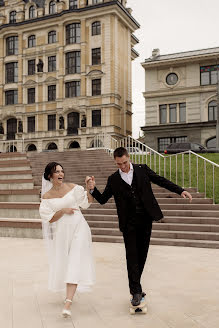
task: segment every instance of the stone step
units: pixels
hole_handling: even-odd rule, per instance
[[[11,152],[7,152],[9,153],[0,153],[0,160],[6,158],[7,158],[11,159],[24,157],[27,158],[27,154],[26,153],[22,153],[14,152],[15,153]]]
[[[166,204],[190,204],[188,199],[178,198],[156,198],[159,204],[159,205]],[[104,208],[116,208],[116,206],[115,202],[107,202],[106,204],[102,205],[101,205],[96,201],[90,206],[93,208],[99,208],[100,206]],[[192,200],[192,204],[206,204],[213,205],[212,202],[213,202],[212,199],[205,199],[195,198]]]
[[[26,170],[30,170],[30,165],[26,165],[26,166],[23,164],[19,165],[21,166],[16,166],[12,167],[11,165],[10,170],[10,172],[18,172]],[[7,172],[9,171],[9,167],[7,166],[3,167],[0,168],[0,169],[2,173],[3,174],[5,173],[3,172]]]
[[[162,210],[164,216],[180,216],[199,217],[209,217],[207,216],[214,217],[219,217],[219,211],[207,210],[201,210],[203,211],[197,210]]]
[[[26,179],[33,179],[32,173],[33,172],[29,171],[31,173],[22,174],[14,171],[13,173],[18,173],[16,174],[4,174],[6,175],[0,174],[0,182],[2,182],[2,180],[8,180],[8,181],[12,179],[12,176],[15,182],[17,182],[17,180]]]
[[[10,179],[6,180],[1,180],[0,186],[0,190],[5,190],[5,189],[9,190],[18,189],[33,189],[34,185],[33,183],[33,179],[17,179],[15,180]]]
[[[38,219],[40,218],[39,213],[39,205],[40,204],[31,202],[27,203],[18,202],[16,203],[0,203],[0,207],[1,209],[0,214],[0,218],[4,217],[13,218],[29,218]]]
[[[161,205],[162,213],[163,211],[164,216],[172,216],[170,215],[177,216],[202,216],[200,217],[206,216],[219,217],[219,212],[218,210],[208,209],[204,209],[205,206],[216,206],[214,205],[201,205],[204,207],[199,210],[193,209],[182,209],[178,208],[174,209],[170,209],[170,208],[176,206],[173,204],[169,204],[171,205],[163,204],[165,205]],[[89,209],[83,210],[84,215],[85,214],[112,215],[117,215],[117,213],[116,209],[100,208],[94,208],[90,207]],[[178,207],[182,206],[184,205],[178,205],[180,206]],[[168,209],[165,208],[168,207]],[[186,205],[189,206],[191,205]]]
[[[30,163],[29,160],[25,159],[26,160],[20,160],[20,159],[15,161],[12,159],[10,160],[0,161],[0,168],[8,167],[6,168],[13,167],[22,166],[26,166],[30,167]]]
[[[174,246],[189,247],[208,248],[218,249],[219,247],[219,243],[218,241],[200,240],[196,240],[178,239],[174,239],[156,238],[151,238],[151,244],[154,245],[159,245]]]
[[[198,217],[192,216],[194,217],[180,216],[182,217],[176,216],[166,216],[161,220],[165,223],[174,223],[191,224],[208,224],[219,225],[219,218],[215,217],[208,217],[210,216],[204,217]]]
[[[25,238],[32,238],[41,239],[42,237],[42,231],[41,227],[42,225],[41,220],[39,220],[35,219],[35,220],[27,218],[28,219],[20,219],[5,218],[1,218],[0,221],[0,237],[4,237]]]
[[[2,189],[1,191],[0,189],[0,202],[8,202],[12,203],[17,202],[39,202],[40,200],[39,192],[36,194],[1,194]],[[32,190],[30,189],[29,189],[30,191]],[[9,189],[8,191],[10,191]]]
[[[218,225],[219,223],[219,218],[215,217],[193,217],[181,216],[183,217],[175,216],[165,216],[162,220],[162,222],[167,223],[172,223],[199,224],[209,224]],[[112,222],[110,221],[117,222],[118,222],[118,217],[116,216],[109,215],[103,214],[105,215],[91,214],[84,214],[85,217],[87,221],[107,221]]]
[[[191,231],[193,232],[185,231],[165,231],[153,230],[152,233],[152,237],[155,238],[175,239],[179,239],[200,240],[208,240],[219,241],[219,233],[213,232],[201,232]],[[122,236],[122,233],[118,230],[120,229],[112,228],[101,228],[91,227],[92,236],[93,235],[104,235],[111,236],[109,235],[118,236]]]
[[[14,179],[14,175],[21,174],[21,175],[28,174],[32,174],[32,170],[30,169],[26,169],[28,170],[19,170],[19,174],[17,171],[11,171],[11,170],[0,172],[0,178],[1,176],[5,176],[9,175],[13,176]]]
[[[201,224],[182,224],[176,223],[178,224],[171,223],[173,224],[165,223],[159,223],[155,222],[157,223],[153,223],[153,231],[157,231],[155,230],[162,231],[187,231],[206,232],[210,232],[214,233],[215,232],[219,233],[219,225]],[[89,226],[95,228],[100,228],[98,227],[107,228],[115,228],[119,229],[119,225],[118,222],[114,221],[88,221]]]
[[[212,248],[216,249],[219,248],[219,243],[216,241],[207,241],[197,240],[193,241],[184,239],[176,240],[178,239],[152,238],[150,243],[153,245],[176,246],[190,247],[207,248]],[[98,242],[123,243],[123,237],[121,236],[113,236],[97,235],[93,235],[92,238],[93,242]]]
[[[42,238],[41,225],[41,220],[34,219],[22,219],[2,218],[0,221],[0,237],[6,237],[11,236],[9,237],[34,238]],[[219,242],[214,240],[189,239],[185,239],[179,238],[181,239],[163,238],[165,237],[159,238],[152,236],[151,240],[151,244],[158,245],[167,245],[198,247],[219,248]],[[117,235],[100,235],[98,230],[98,234],[95,234],[95,229],[92,229],[92,238],[94,242],[123,242],[123,239],[121,233]],[[208,235],[206,233],[205,237]]]
[[[1,157],[0,155],[0,163],[6,161],[13,160],[14,161],[23,160],[27,160],[27,157],[23,155],[24,156],[18,156],[10,157],[6,156],[8,157]]]

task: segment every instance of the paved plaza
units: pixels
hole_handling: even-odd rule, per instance
[[[42,240],[32,239],[0,238],[0,286],[1,290],[0,303],[0,328],[7,328],[107,328],[132,328],[137,327],[160,328],[219,328],[219,250],[162,246],[151,246],[149,253],[147,265],[144,272],[142,281],[144,289],[147,291],[148,315],[141,314],[132,316],[129,313],[129,297],[124,248],[123,244],[99,243],[93,243],[96,264],[97,282],[92,292],[88,294],[77,294],[74,299],[72,310],[72,319],[63,319],[60,314],[63,306],[64,293],[52,293],[47,290],[47,280],[48,270],[46,254]]]

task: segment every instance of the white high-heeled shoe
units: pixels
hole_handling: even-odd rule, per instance
[[[66,309],[63,309],[62,314],[63,317],[66,318],[71,317],[71,311]],[[65,299],[64,303],[68,302],[72,303],[72,300],[68,299]]]

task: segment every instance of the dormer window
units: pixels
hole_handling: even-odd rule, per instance
[[[30,19],[35,18],[35,8],[36,7],[32,6],[29,8],[29,17]]]
[[[56,6],[55,1],[51,1],[49,4],[49,14],[54,14],[56,11]]]
[[[32,35],[28,37],[28,48],[35,47],[36,45],[36,39],[35,35]]]
[[[12,11],[11,13],[10,11],[9,22],[10,23],[16,23],[16,11]]]
[[[78,3],[77,5],[78,0],[69,0],[69,9],[77,9],[78,7]]]

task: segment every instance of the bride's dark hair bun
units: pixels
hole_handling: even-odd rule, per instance
[[[56,168],[58,165],[62,167],[63,170],[63,166],[59,163],[55,162],[51,162],[48,164],[47,165],[44,172],[44,176],[45,180],[48,180],[49,181],[56,169]]]

